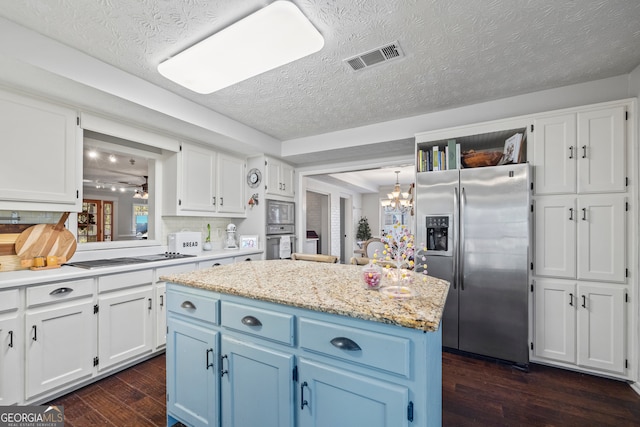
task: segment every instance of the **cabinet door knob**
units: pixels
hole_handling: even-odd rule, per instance
[[[182,308],[187,309],[196,309],[196,306],[190,301],[184,301],[181,305]]]
[[[253,316],[246,316],[241,319],[242,324],[252,327],[257,326],[262,326],[262,324],[260,320]]]
[[[356,351],[361,350],[360,346],[357,343],[350,339],[345,337],[337,337],[330,340],[331,344],[337,348],[344,350],[351,351]]]

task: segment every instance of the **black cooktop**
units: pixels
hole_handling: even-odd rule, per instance
[[[166,252],[162,254],[145,255],[133,257],[125,257],[105,259],[71,262],[64,264],[66,265],[80,268],[89,269],[118,266],[150,262],[168,259],[176,259],[194,257],[197,255],[184,254]]]

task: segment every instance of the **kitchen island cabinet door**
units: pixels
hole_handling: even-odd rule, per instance
[[[79,188],[80,180],[82,147],[76,111],[64,107],[0,90],[0,133],[3,139],[3,152],[0,158],[0,209],[48,211],[65,210],[71,211],[80,210]]]
[[[153,323],[154,319],[153,300],[153,291],[150,285],[100,295],[99,300],[98,327],[99,345],[99,370],[103,371],[114,366],[153,351]]]
[[[294,365],[294,356],[289,354],[239,340],[223,335],[221,341],[221,350],[223,365],[219,368],[225,372],[221,379],[222,426],[229,427],[259,426],[264,427],[293,427],[294,410],[292,405],[293,397],[293,382],[291,377]]]
[[[299,371],[299,387],[296,405],[298,409],[299,427],[352,426],[383,427],[409,427],[409,389],[403,386],[352,373],[344,370],[301,358],[298,365]]]
[[[18,328],[18,318],[14,316],[10,318],[0,319],[0,406],[6,406],[18,403],[21,399],[21,395],[22,373],[20,361],[20,349],[24,342],[18,334],[20,330]]]
[[[220,414],[219,397],[220,354],[218,345],[219,339],[219,333],[186,319],[175,317],[170,312],[168,320],[168,328],[166,361],[167,379],[167,405],[168,427],[179,421],[194,427],[200,427],[209,426],[218,427]],[[246,410],[251,410],[248,405]]]
[[[81,379],[91,377],[96,353],[96,317],[94,313],[94,305],[92,301],[57,304],[43,310],[28,310],[25,317],[26,331],[26,364],[25,369],[26,399],[29,400],[47,391]]]

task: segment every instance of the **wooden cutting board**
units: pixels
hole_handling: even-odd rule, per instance
[[[53,255],[63,257],[67,260],[71,259],[76,249],[77,245],[75,237],[70,231],[64,228],[64,223],[69,216],[69,212],[65,212],[57,224],[40,224],[30,227],[21,233],[15,243],[15,251],[18,257],[23,260],[31,259],[37,256],[45,256]]]

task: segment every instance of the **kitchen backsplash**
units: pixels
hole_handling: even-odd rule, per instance
[[[207,234],[207,224],[211,224],[211,241],[214,248],[222,248],[224,240],[226,237],[226,228],[229,223],[237,223],[239,221],[227,218],[162,217],[162,234],[158,240],[165,246],[167,243],[167,237],[169,233],[184,231],[196,231],[201,232],[203,237],[203,243]],[[16,212],[18,218],[17,223],[22,224],[33,224],[50,223],[55,224],[60,218],[60,212],[16,211],[10,211],[0,210],[0,224],[12,224],[12,213]]]
[[[207,224],[211,225],[211,242],[214,249],[221,249],[226,235],[226,228],[229,223],[238,223],[233,220],[228,218],[216,218],[178,217],[162,217],[162,235],[160,240],[163,244],[167,244],[167,237],[169,233],[184,231],[198,231],[202,233],[202,241],[204,242],[207,235]]]
[[[12,224],[12,214],[15,212],[14,216],[18,216],[16,223],[23,224],[57,223],[62,213],[56,212],[46,212],[26,211],[12,211],[0,210],[0,224]]]

